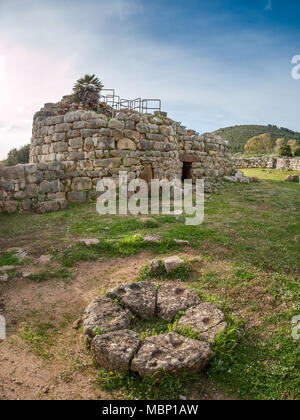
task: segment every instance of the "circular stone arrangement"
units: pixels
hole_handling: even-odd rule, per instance
[[[83,320],[84,335],[91,348],[97,362],[108,370],[122,372],[130,369],[142,376],[155,373],[163,370],[169,374],[192,373],[200,372],[214,356],[212,347],[218,334],[227,328],[224,315],[214,304],[206,302],[202,303],[199,296],[195,291],[177,286],[173,284],[158,285],[151,282],[141,282],[123,285],[110,290],[104,298],[97,297],[85,310]],[[177,324],[178,332],[174,332],[148,337],[143,341],[139,334],[131,330],[133,319],[137,317],[146,320],[150,320],[156,317],[165,320],[172,320],[181,311],[186,311]],[[192,339],[179,334],[183,329],[187,329],[198,334],[199,339]]]

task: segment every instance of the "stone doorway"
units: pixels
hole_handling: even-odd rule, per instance
[[[192,179],[192,163],[188,162],[183,162],[182,175],[182,182],[187,179]]]

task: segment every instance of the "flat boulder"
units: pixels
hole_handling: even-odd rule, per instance
[[[111,290],[107,293],[107,297],[114,299],[119,299],[121,304],[125,306],[129,309],[135,314],[139,316],[144,319],[149,319],[155,317],[156,303],[156,284],[149,282],[136,282],[117,287]]]
[[[157,305],[157,316],[165,320],[172,320],[178,312],[185,310],[191,307],[199,305],[201,302],[199,295],[194,290],[178,287],[168,284],[166,285],[161,285],[158,290]]]
[[[132,316],[131,312],[127,309],[124,309],[119,305],[111,299],[107,298],[102,298],[98,297],[87,307],[84,313],[83,318],[83,329],[84,335],[88,338],[94,338],[98,332],[103,333],[107,333],[113,331],[128,329],[130,327]]]
[[[173,257],[169,257],[164,260],[164,265],[166,270],[169,274],[174,272],[184,264],[184,262],[180,257],[176,256],[171,256]]]
[[[186,314],[179,320],[178,325],[178,329],[191,328],[195,332],[200,333],[200,338],[210,343],[214,343],[216,337],[219,333],[227,328],[227,324],[225,321],[225,315],[213,304],[209,302],[206,302],[191,308],[187,310]]]
[[[123,372],[129,370],[131,362],[141,344],[141,338],[138,334],[130,330],[121,330],[123,331],[112,332],[102,335],[98,335],[93,339],[91,347],[95,360],[103,367],[110,371],[116,371]]]
[[[140,349],[134,359],[131,367],[133,371],[137,371],[140,376],[144,377],[149,374],[159,373],[163,371],[169,374],[178,375],[183,373],[194,374],[203,370],[209,361],[213,358],[214,354],[209,344],[201,341],[190,339],[173,332],[172,333],[149,337],[145,339]]]

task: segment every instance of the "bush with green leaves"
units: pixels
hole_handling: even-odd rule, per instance
[[[292,150],[290,145],[284,145],[280,147],[279,154],[282,157],[292,157],[293,155]]]
[[[299,147],[295,149],[294,154],[295,157],[300,157],[300,147]]]
[[[7,160],[6,162],[6,166],[14,166],[18,164],[25,164],[29,163],[29,157],[30,145],[28,144],[23,146],[18,149],[15,148],[11,150],[8,154]]]

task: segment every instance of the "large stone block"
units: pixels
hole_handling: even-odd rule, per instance
[[[78,138],[73,138],[69,140],[69,144],[73,149],[77,149],[82,148],[83,144],[83,139],[80,137],[76,137]]]
[[[86,192],[81,191],[79,192],[73,191],[75,192],[69,192],[68,195],[68,201],[71,202],[78,203],[82,203],[86,202]]]
[[[90,190],[92,187],[92,183],[91,179],[86,177],[81,177],[83,178],[74,178],[73,183],[73,190],[76,191],[83,191]]]
[[[109,122],[108,127],[111,129],[115,129],[122,130],[126,127],[125,126],[124,122],[116,119],[111,119]]]
[[[137,147],[134,141],[128,138],[124,138],[120,140],[119,140],[117,144],[117,148],[120,150],[130,150],[134,151],[138,148]]]

